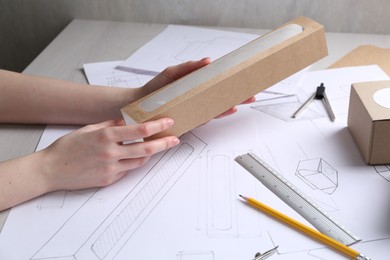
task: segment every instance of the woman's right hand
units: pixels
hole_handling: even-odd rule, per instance
[[[42,173],[47,185],[47,191],[60,190],[64,189],[69,190],[106,186],[116,181],[125,175],[128,171],[144,165],[152,155],[175,146],[180,142],[178,138],[174,136],[170,136],[143,142],[136,142],[125,144],[128,141],[145,138],[170,128],[173,124],[173,119],[164,118],[155,121],[151,121],[140,124],[126,126],[123,120],[109,121],[93,125],[89,125],[82,128],[60,138],[48,147],[40,152],[43,156],[45,163],[45,168]]]

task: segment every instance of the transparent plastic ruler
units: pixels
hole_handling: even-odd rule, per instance
[[[317,207],[313,202],[281,175],[274,170],[261,159],[253,153],[246,153],[235,158],[235,161],[248,171],[270,190],[298,213],[316,228],[320,232],[346,245],[350,245],[362,240],[329,216],[322,210]]]

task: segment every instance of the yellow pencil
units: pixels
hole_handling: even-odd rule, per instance
[[[345,255],[354,259],[361,260],[369,260],[371,259],[363,255],[351,248],[339,242],[334,239],[327,236],[312,228],[305,225],[282,213],[252,198],[244,197],[246,196],[238,195],[243,199],[249,204],[259,210],[269,215],[286,224],[323,243]]]

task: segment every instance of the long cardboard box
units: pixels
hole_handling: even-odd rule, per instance
[[[140,123],[164,117],[174,118],[175,123],[173,127],[165,131],[150,137],[150,139],[171,135],[179,136],[208,121],[254,95],[286,78],[317,61],[327,55],[327,48],[324,27],[320,24],[310,19],[303,17],[299,17],[289,22],[277,29],[260,37],[204,67],[122,108],[122,113],[127,123]]]

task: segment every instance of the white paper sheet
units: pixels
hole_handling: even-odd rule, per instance
[[[87,77],[89,84],[93,85],[108,86],[117,87],[132,88],[141,87],[156,75],[147,75],[130,72],[116,69],[117,66],[124,61],[112,61],[110,62],[102,62],[85,64],[83,65],[84,71]]]
[[[139,72],[150,72],[159,73],[167,67],[191,60],[198,60],[206,57],[210,57],[212,61],[217,59],[251,41],[258,37],[258,35],[200,28],[187,26],[169,25],[165,30],[158,35],[151,41],[146,44],[129,57],[129,58],[117,67],[124,70],[133,69],[139,70]]]
[[[390,234],[389,213],[386,209],[390,195],[389,182],[378,174],[375,167],[365,165],[347,128],[347,118],[350,87],[351,83],[373,80],[388,79],[387,75],[375,66],[360,67],[311,72],[306,74],[299,88],[297,99],[284,102],[266,103],[258,102],[251,106],[260,112],[257,118],[257,136],[261,155],[276,169],[337,220],[362,238],[364,242],[388,238]],[[295,252],[305,250],[314,246],[314,242],[309,242],[303,235],[301,242],[296,234],[287,231],[285,226],[275,223],[270,232],[274,242],[280,245],[280,252]],[[322,81],[325,85],[326,92],[336,116],[336,121],[331,123],[320,100],[315,101],[296,119],[289,118],[295,111],[315,90]],[[276,207],[294,217],[303,221],[301,217],[271,196],[266,196],[265,202]],[[305,171],[317,172],[316,179],[312,175],[305,175]],[[293,238],[297,243],[290,243]]]

